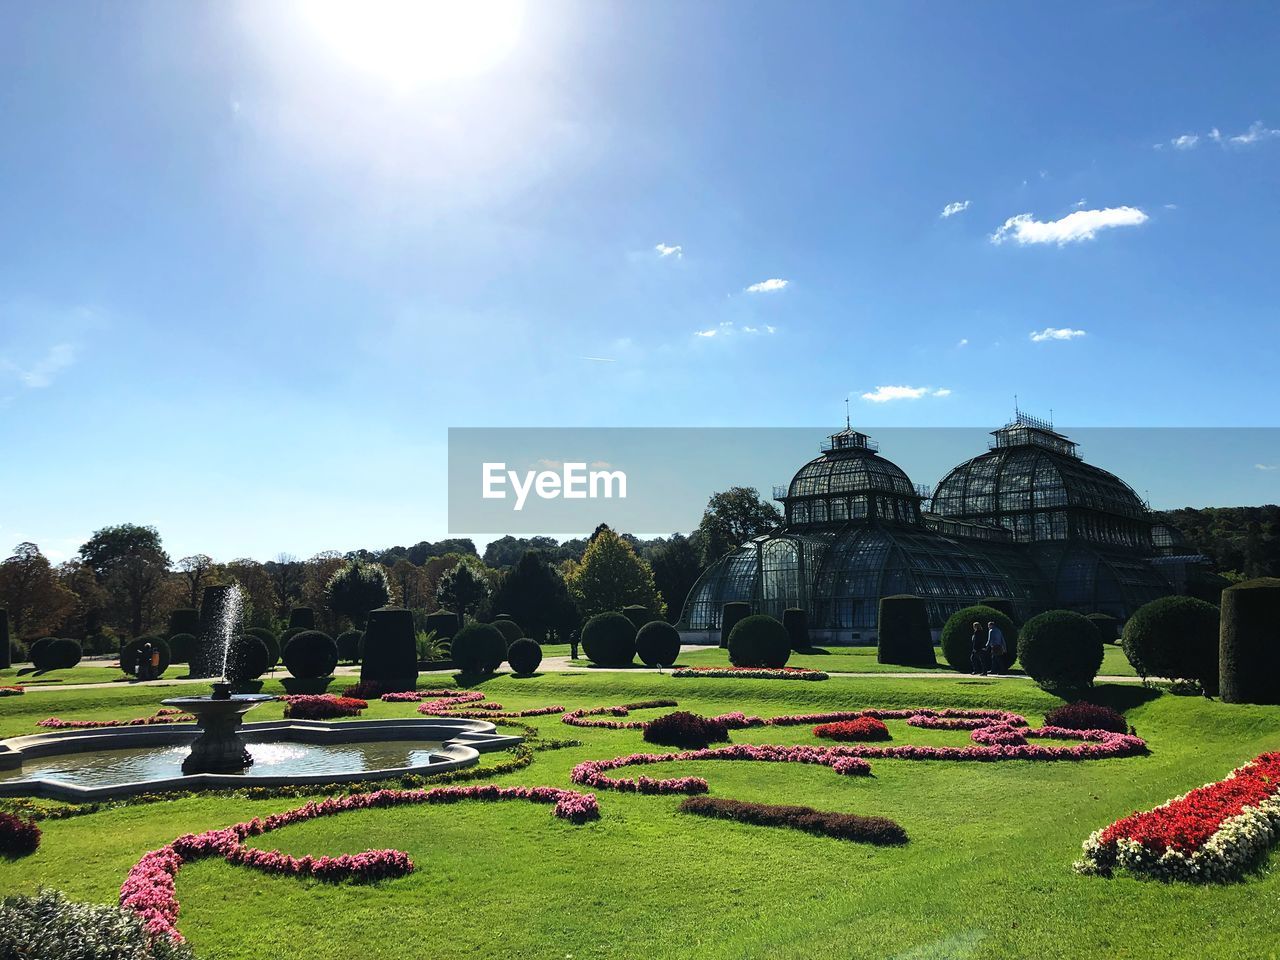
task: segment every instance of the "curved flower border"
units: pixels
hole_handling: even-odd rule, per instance
[[[282,696],[285,703],[283,717],[288,718],[314,720],[323,720],[339,717],[357,716],[368,707],[367,701],[357,698],[327,694],[300,694]]]
[[[750,667],[728,667],[708,666],[706,667],[684,667],[673,670],[670,676],[678,678],[687,678],[691,677],[712,678],[744,677],[758,679],[792,679],[816,681],[829,679],[829,674],[819,670],[794,667],[768,668]]]
[[[161,708],[149,716],[125,720],[67,720],[56,717],[50,717],[37,722],[36,726],[51,729],[93,729],[114,727],[156,725],[178,723],[188,723],[196,721],[193,716],[172,708]]]
[[[707,781],[700,777],[657,779],[641,776],[634,778],[615,778],[607,775],[606,771],[632,765],[645,765],[668,762],[712,760],[803,763],[824,765],[843,775],[870,775],[870,764],[845,747],[750,745],[735,744],[730,746],[659,754],[649,753],[628,755],[609,760],[585,761],[572,768],[571,779],[576,783],[594,787],[647,794],[701,794],[710,790]]]
[[[0,697],[19,696],[25,694],[25,688],[21,686],[15,686],[5,685],[0,687]]]

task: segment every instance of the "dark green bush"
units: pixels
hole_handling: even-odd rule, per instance
[[[302,606],[292,608],[290,612],[289,625],[290,628],[300,628],[303,630],[311,631],[316,629],[316,616],[314,608]]]
[[[1094,624],[1104,642],[1110,644],[1119,642],[1122,636],[1121,631],[1121,623],[1116,617],[1105,613],[1096,612],[1088,614],[1087,618]]]
[[[729,658],[733,665],[743,667],[764,667],[779,668],[785,666],[791,652],[790,638],[781,622],[770,616],[761,614],[749,616],[737,622],[728,638]]]
[[[538,669],[543,657],[542,646],[530,638],[518,638],[508,646],[507,655],[507,660],[513,672],[520,675],[531,675]]]
[[[453,637],[451,644],[451,656],[458,669],[464,674],[481,675],[493,674],[507,656],[507,646],[502,634],[493,624],[474,622],[468,624]]]
[[[269,660],[270,654],[266,646],[261,639],[246,632],[235,636],[232,640],[227,660],[226,679],[234,684],[254,680],[262,676],[272,665]]]
[[[941,644],[943,656],[952,668],[961,672],[969,672],[971,668],[972,632],[972,622],[982,623],[984,646],[986,641],[987,623],[993,621],[998,625],[1006,640],[1007,652],[1003,666],[1007,669],[1016,657],[1017,631],[1011,619],[1000,610],[982,605],[963,608],[948,618],[941,632]]]
[[[642,604],[631,604],[623,607],[620,612],[629,619],[638,632],[646,624],[658,619],[657,614]]]
[[[37,671],[74,668],[82,659],[83,653],[80,643],[75,640],[67,638],[45,638],[49,642],[39,641],[33,648],[32,654],[33,664]]]
[[[641,626],[637,633],[635,642],[636,652],[641,662],[650,667],[669,666],[675,663],[679,656],[681,644],[679,632],[674,626],[660,619],[655,619]]]
[[[980,599],[975,606],[982,606],[997,610],[1005,615],[1008,619],[1016,624],[1016,619],[1015,605],[1013,600],[1008,598],[990,597]],[[1013,649],[1012,640],[1010,643],[1010,653]]]
[[[513,620],[509,618],[495,620],[492,625],[503,635],[504,639],[508,646],[524,636],[522,628]]]
[[[189,947],[164,935],[150,935],[141,919],[131,911],[115,906],[70,901],[62,892],[46,887],[31,895],[6,896],[0,903],[0,957],[48,960],[191,960],[192,954]]]
[[[270,629],[263,627],[250,627],[243,631],[246,635],[253,636],[262,641],[268,651],[269,669],[279,662],[281,653],[281,644],[276,634]]]
[[[751,614],[751,604],[746,601],[731,601],[723,605],[721,614],[720,647],[727,648],[729,636],[734,626],[740,621]]]
[[[935,666],[936,662],[925,601],[919,597],[911,595],[895,595],[881,598],[879,609],[879,618],[877,659],[879,663],[915,666]]]
[[[199,611],[193,608],[176,608],[169,614],[168,626],[166,637],[171,641],[174,636],[181,634],[198,635],[200,630],[200,616]]]
[[[453,611],[439,610],[427,615],[424,622],[424,627],[427,632],[435,632],[439,639],[450,639],[459,631],[458,616]]]
[[[789,608],[784,610],[782,622],[787,631],[792,651],[808,650],[812,646],[809,634],[807,612],[801,608]]]
[[[1102,639],[1093,623],[1082,614],[1065,610],[1050,610],[1033,617],[1022,626],[1019,636],[1019,658],[1025,672],[1040,685],[1049,689],[1075,690],[1092,684],[1102,663],[1104,652]]]
[[[124,672],[136,676],[138,672],[140,654],[144,645],[149,643],[154,649],[158,649],[160,654],[160,660],[157,677],[162,675],[171,663],[171,652],[167,643],[163,638],[156,636],[144,636],[129,641],[121,648],[120,657],[120,666]]]
[[[195,635],[188,633],[179,633],[171,635],[168,639],[172,663],[189,663],[196,652],[198,641]]]
[[[28,648],[28,656],[33,664],[39,669],[38,663],[44,659],[44,650],[57,639],[53,637],[44,637],[31,642]]]
[[[362,656],[362,648],[364,635],[363,631],[352,629],[344,632],[336,638],[340,662],[355,663],[360,661]]]
[[[601,665],[612,666],[631,665],[636,649],[636,629],[627,617],[617,612],[604,612],[596,615],[587,620],[582,630],[581,639],[584,652],[591,661]]]
[[[1258,578],[1229,587],[1221,593],[1221,625],[1219,651],[1220,686],[1222,701],[1234,703],[1280,704],[1280,578]]]
[[[1129,662],[1144,680],[1149,676],[1198,681],[1206,693],[1216,694],[1218,686],[1219,609],[1212,604],[1188,596],[1167,596],[1145,604],[1134,613],[1124,627],[1122,645]]]
[[[326,677],[332,674],[338,659],[336,642],[328,635],[318,630],[305,630],[293,636],[285,645],[282,656],[285,667],[293,677],[301,679],[316,679]]]
[[[7,609],[0,608],[0,669],[9,669],[13,662],[13,648],[10,636],[8,614]]]
[[[384,693],[415,690],[418,673],[417,641],[412,612],[399,607],[382,607],[369,612],[364,637],[360,677],[361,681],[376,684]]]

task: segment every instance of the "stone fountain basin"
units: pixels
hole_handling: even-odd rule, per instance
[[[434,774],[477,764],[480,753],[509,748],[522,742],[522,737],[500,734],[492,723],[471,719],[418,718],[408,719],[327,721],[286,720],[242,724],[241,736],[258,743],[275,742],[332,745],[385,741],[418,741],[435,744],[428,763],[414,766],[349,772],[252,776],[205,773],[92,786],[61,778],[0,781],[0,796],[30,796],[74,802],[102,800],[154,792],[333,783],[388,779],[405,774]],[[21,769],[23,759],[145,747],[170,747],[188,744],[202,732],[196,723],[54,731],[0,740],[0,770]]]

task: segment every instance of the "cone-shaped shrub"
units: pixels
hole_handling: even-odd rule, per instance
[[[925,601],[921,598],[913,595],[894,595],[881,598],[879,609],[879,618],[877,659],[879,663],[915,666],[935,666],[936,662]]]
[[[791,653],[790,639],[785,628],[780,621],[768,615],[751,615],[739,621],[734,627],[728,638],[729,658],[733,665],[741,667],[760,667],[779,668],[784,667]]]
[[[336,638],[340,661],[350,663],[360,662],[362,655],[363,631],[353,629],[344,632]]]
[[[648,667],[669,666],[675,663],[680,653],[680,634],[674,626],[660,619],[655,619],[645,624],[637,631],[635,644],[637,656]]]
[[[302,606],[292,608],[290,612],[289,626],[301,628],[305,630],[316,630],[316,617],[314,608]]]
[[[464,674],[481,675],[492,674],[507,656],[507,646],[502,634],[494,625],[474,622],[467,625],[454,636],[451,643],[451,656],[458,669]],[[366,663],[368,653],[366,640]]]
[[[457,615],[450,611],[440,610],[427,615],[424,622],[426,632],[435,632],[438,638],[445,639],[450,639],[457,633],[459,628]]]
[[[222,611],[231,589],[229,585],[212,585],[205,587],[202,595],[199,618],[199,628],[196,633],[197,641],[195,648],[189,655],[189,675],[193,677],[217,677],[222,671],[221,626]]]
[[[999,610],[982,604],[961,609],[948,618],[941,632],[940,638],[943,656],[952,668],[961,672],[969,672],[971,668],[972,624],[978,621],[982,626],[983,645],[986,645],[987,623],[994,621],[1005,636],[1007,651],[1003,666],[1007,669],[1016,657],[1017,631],[1013,621]]]
[[[65,638],[48,638],[50,642],[33,645],[32,661],[37,671],[60,669],[70,669],[79,663],[83,654],[81,646],[76,640]],[[35,646],[39,647],[38,653]]]
[[[513,672],[519,675],[529,675],[534,673],[542,661],[543,653],[541,645],[529,638],[519,638],[509,645],[507,652],[507,660]]]
[[[369,612],[365,633],[361,665],[360,681],[376,684],[384,693],[391,692],[412,691],[416,688],[418,664],[415,627],[411,610],[395,607],[382,607]]]
[[[192,657],[196,655],[198,641],[196,636],[190,633],[177,633],[167,638],[171,656],[171,663],[189,663]]]
[[[660,618],[647,607],[641,604],[633,604],[622,607],[621,613],[628,618],[636,629],[638,631],[646,624]]]
[[[140,665],[140,655],[144,645],[150,643],[153,649],[159,651],[160,659],[157,675],[161,677],[172,661],[169,647],[166,641],[159,637],[139,637],[124,644],[121,649],[120,658],[121,669],[126,673],[136,676]]]
[[[282,654],[283,661],[291,676],[301,679],[314,679],[330,676],[337,664],[337,649],[335,641],[328,635],[320,631],[312,630],[305,630],[293,636],[286,644]]]
[[[751,615],[751,604],[746,601],[733,601],[723,604],[721,615],[720,646],[727,649],[729,635],[738,622]]]
[[[631,665],[636,649],[636,629],[626,616],[617,612],[599,613],[587,620],[582,630],[581,639],[584,652],[591,661],[600,665],[613,666]]]
[[[1050,610],[1033,617],[1022,626],[1019,636],[1019,658],[1026,673],[1042,687],[1068,690],[1077,689],[1091,685],[1103,661],[1104,645],[1096,627],[1082,614],[1065,610]]]
[[[0,669],[7,669],[12,666],[11,653],[11,644],[7,609],[0,608]]]
[[[244,635],[253,636],[262,641],[267,650],[269,662],[268,669],[272,668],[280,660],[281,648],[280,642],[273,630],[263,627],[251,627],[244,630]]]
[[[504,639],[508,646],[524,636],[523,631],[519,624],[509,618],[495,620],[492,625],[503,635]]]
[[[1217,694],[1218,683],[1219,609],[1212,604],[1189,596],[1167,596],[1148,603],[1138,609],[1124,626],[1122,644],[1127,659],[1144,680],[1149,676],[1198,681],[1206,693]],[[1090,615],[1089,619],[1100,629],[1102,625]]]
[[[263,675],[272,665],[269,661],[269,650],[259,637],[246,633],[233,636],[227,662],[226,679],[234,684],[255,680]]]
[[[1228,587],[1221,594],[1221,622],[1219,652],[1220,688],[1222,701],[1233,703],[1280,704],[1280,578],[1259,578]]]
[[[166,635],[170,639],[176,635],[183,634],[198,635],[200,627],[200,615],[198,610],[194,608],[176,608],[169,614],[168,627]]]
[[[811,645],[807,616],[807,612],[801,608],[789,608],[784,610],[782,622],[787,631],[792,651],[809,650]]]

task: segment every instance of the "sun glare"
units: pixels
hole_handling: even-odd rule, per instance
[[[303,17],[334,54],[354,68],[376,75],[399,88],[411,88],[433,80],[473,76],[487,71],[503,60],[518,42],[523,18],[523,0],[307,0],[300,8]]]

